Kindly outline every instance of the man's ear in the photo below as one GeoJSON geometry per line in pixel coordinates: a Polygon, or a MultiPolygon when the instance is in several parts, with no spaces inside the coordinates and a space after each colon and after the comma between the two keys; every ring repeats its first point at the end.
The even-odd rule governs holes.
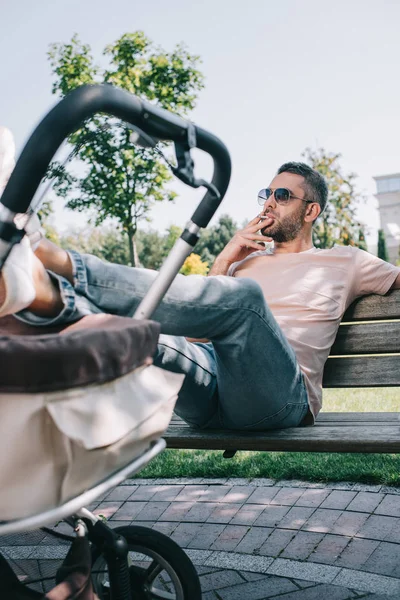
{"type": "Polygon", "coordinates": [[[308,222],[314,222],[320,214],[321,210],[320,204],[316,202],[314,203],[310,203],[308,204],[305,216],[305,221],[308,222]]]}

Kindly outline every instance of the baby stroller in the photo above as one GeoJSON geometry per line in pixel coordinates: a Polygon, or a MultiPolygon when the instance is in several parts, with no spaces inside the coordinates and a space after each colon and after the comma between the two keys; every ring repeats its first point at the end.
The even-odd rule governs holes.
{"type": "Polygon", "coordinates": [[[169,423],[183,376],[161,370],[151,364],[160,329],[158,324],[149,319],[197,241],[200,228],[206,227],[221,202],[229,183],[231,167],[229,154],[223,143],[212,134],[170,113],[110,85],[91,85],[78,88],[68,95],[43,119],[30,138],[20,157],[2,196],[0,206],[0,270],[4,264],[14,244],[19,243],[25,234],[14,225],[15,213],[27,213],[34,195],[58,146],[87,119],[99,111],[121,119],[132,127],[136,143],[154,147],[160,139],[174,141],[177,160],[174,174],[191,187],[206,186],[207,192],[162,267],[157,278],[135,313],[133,320],[121,317],[86,317],[59,334],[1,337],[0,398],[1,421],[0,450],[0,537],[42,528],[54,535],[50,526],[62,519],[74,529],[74,535],[64,537],[71,541],[71,548],[57,574],[56,586],[45,595],[22,584],[5,558],[0,555],[0,596],[2,600],[53,599],[148,600],[152,599],[195,600],[201,598],[199,579],[192,563],[180,547],[164,534],[143,527],[127,526],[113,529],[84,507],[141,469],[166,447],[161,437],[169,423]],[[215,162],[212,183],[195,178],[190,150],[195,147],[209,153],[215,162]]]}

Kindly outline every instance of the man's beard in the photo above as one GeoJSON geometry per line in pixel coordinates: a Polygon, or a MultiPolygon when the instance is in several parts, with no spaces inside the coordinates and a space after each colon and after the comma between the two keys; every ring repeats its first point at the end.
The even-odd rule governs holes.
{"type": "Polygon", "coordinates": [[[268,236],[278,243],[293,241],[297,237],[303,226],[303,220],[306,210],[306,206],[301,206],[298,211],[282,218],[279,222],[275,221],[269,226],[261,230],[262,235],[268,236]]]}

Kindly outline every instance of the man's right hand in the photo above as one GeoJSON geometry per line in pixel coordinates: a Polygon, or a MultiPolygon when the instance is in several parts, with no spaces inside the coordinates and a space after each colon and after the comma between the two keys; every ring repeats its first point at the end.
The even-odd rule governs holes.
{"type": "Polygon", "coordinates": [[[231,264],[242,260],[246,258],[255,251],[259,251],[264,249],[266,243],[271,242],[272,238],[263,235],[259,233],[260,228],[270,224],[274,219],[268,216],[262,220],[258,214],[244,229],[237,231],[233,237],[216,259],[214,264],[208,275],[217,275],[226,274],[231,264]]]}

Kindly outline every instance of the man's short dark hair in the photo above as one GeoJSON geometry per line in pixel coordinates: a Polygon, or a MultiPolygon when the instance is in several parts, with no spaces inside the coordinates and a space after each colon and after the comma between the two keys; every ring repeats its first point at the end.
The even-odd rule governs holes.
{"type": "Polygon", "coordinates": [[[328,188],[324,177],[318,172],[305,163],[299,162],[289,162],[284,164],[278,169],[277,174],[278,175],[285,172],[291,173],[302,176],[304,178],[304,182],[301,187],[304,189],[307,199],[319,203],[321,209],[321,213],[325,209],[328,197],[328,188]]]}

